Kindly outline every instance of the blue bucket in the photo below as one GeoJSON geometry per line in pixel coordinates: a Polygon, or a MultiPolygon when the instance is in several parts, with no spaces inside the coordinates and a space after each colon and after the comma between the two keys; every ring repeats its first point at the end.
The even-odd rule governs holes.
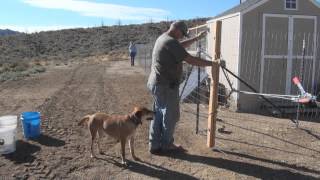
{"type": "Polygon", "coordinates": [[[27,139],[39,137],[40,135],[41,119],[40,112],[24,112],[21,114],[21,118],[22,124],[24,137],[27,139]]]}

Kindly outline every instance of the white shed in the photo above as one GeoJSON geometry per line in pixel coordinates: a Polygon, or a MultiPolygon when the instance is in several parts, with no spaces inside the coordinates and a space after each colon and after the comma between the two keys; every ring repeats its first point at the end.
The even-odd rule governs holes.
{"type": "MultiPolygon", "coordinates": [[[[320,25],[320,7],[318,2],[314,0],[247,0],[236,6],[224,12],[207,22],[209,27],[213,23],[218,20],[222,21],[221,40],[221,55],[227,64],[227,68],[243,79],[251,85],[258,91],[262,93],[279,94],[297,94],[297,88],[290,82],[294,76],[302,77],[303,85],[308,92],[314,93],[319,92],[320,70],[319,58],[320,54],[318,45],[320,25]],[[305,51],[303,51],[303,44],[305,44],[305,51]]],[[[231,98],[237,109],[246,112],[256,112],[260,110],[263,101],[256,96],[232,93],[231,98]]],[[[241,83],[236,78],[230,78],[234,88],[238,90],[251,91],[248,87],[241,83]]],[[[223,74],[220,74],[220,82],[228,88],[229,86],[223,74]]],[[[213,52],[212,47],[209,34],[208,45],[208,53],[213,52]]],[[[275,103],[278,100],[274,99],[275,103]]]]}

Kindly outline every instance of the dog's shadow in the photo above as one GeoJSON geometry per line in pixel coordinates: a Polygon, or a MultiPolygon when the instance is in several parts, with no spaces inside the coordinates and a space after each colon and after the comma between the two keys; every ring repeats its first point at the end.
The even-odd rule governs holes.
{"type": "Polygon", "coordinates": [[[105,161],[109,163],[111,163],[121,168],[125,168],[131,171],[151,177],[161,179],[179,179],[190,180],[194,180],[198,179],[190,175],[175,171],[159,166],[145,162],[140,159],[139,161],[135,161],[127,160],[128,165],[124,165],[113,159],[115,159],[115,158],[119,159],[119,157],[112,156],[108,155],[105,155],[109,157],[107,158],[96,157],[96,159],[105,161]]]}

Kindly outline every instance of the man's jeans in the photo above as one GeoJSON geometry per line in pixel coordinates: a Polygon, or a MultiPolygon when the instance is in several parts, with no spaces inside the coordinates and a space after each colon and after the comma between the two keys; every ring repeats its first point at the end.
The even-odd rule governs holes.
{"type": "Polygon", "coordinates": [[[135,56],[136,56],[136,52],[130,52],[131,66],[134,66],[135,56]]]}
{"type": "Polygon", "coordinates": [[[149,133],[149,149],[152,150],[158,149],[160,148],[165,150],[171,145],[172,145],[174,140],[173,135],[177,121],[178,121],[180,116],[179,99],[179,86],[174,87],[170,87],[165,85],[156,85],[150,88],[154,99],[154,104],[155,118],[151,122],[149,133]]]}

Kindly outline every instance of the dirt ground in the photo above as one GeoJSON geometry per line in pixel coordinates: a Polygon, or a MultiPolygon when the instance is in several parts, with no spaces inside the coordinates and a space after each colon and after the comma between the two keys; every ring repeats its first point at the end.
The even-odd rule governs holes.
{"type": "MultiPolygon", "coordinates": [[[[206,140],[205,131],[207,120],[205,115],[201,117],[199,134],[195,134],[195,124],[194,105],[188,104],[183,104],[181,109],[182,115],[177,128],[175,136],[176,142],[184,146],[188,151],[184,153],[168,154],[160,156],[148,154],[148,129],[149,123],[145,122],[137,131],[135,143],[136,154],[142,161],[133,161],[127,148],[126,152],[129,164],[126,168],[120,164],[120,144],[111,139],[105,137],[102,146],[105,151],[106,155],[100,155],[95,159],[90,159],[89,148],[90,136],[88,130],[77,125],[78,120],[85,115],[99,111],[115,114],[125,114],[131,111],[134,105],[142,105],[151,108],[152,100],[146,86],[146,78],[142,69],[138,67],[130,67],[129,61],[121,60],[112,60],[106,57],[91,57],[80,63],[70,63],[69,65],[48,67],[47,72],[16,81],[5,82],[0,85],[0,115],[20,114],[25,111],[40,111],[43,116],[42,123],[42,134],[40,138],[33,140],[25,140],[22,135],[21,124],[18,125],[17,146],[16,153],[0,156],[0,179],[147,179],[274,179],[320,179],[320,123],[301,122],[300,128],[296,128],[290,120],[230,112],[226,110],[220,109],[219,114],[216,148],[212,149],[206,147],[206,140]]],[[[207,108],[201,105],[201,111],[205,114],[207,108]]]]}

